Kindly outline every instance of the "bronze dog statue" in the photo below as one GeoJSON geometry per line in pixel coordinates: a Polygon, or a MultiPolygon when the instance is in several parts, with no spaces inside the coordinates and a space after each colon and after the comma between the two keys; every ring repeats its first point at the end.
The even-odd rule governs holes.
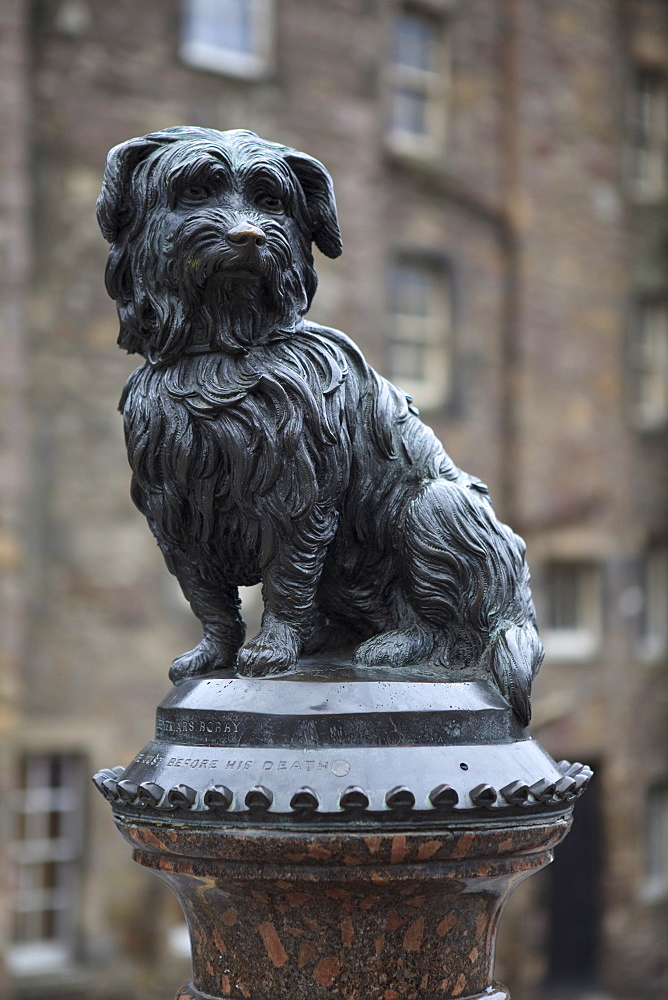
{"type": "Polygon", "coordinates": [[[105,280],[120,317],[119,345],[147,359],[130,377],[121,400],[135,503],[147,518],[171,572],[175,574],[205,632],[199,646],[174,660],[169,676],[176,682],[236,665],[243,675],[266,675],[289,669],[303,652],[332,649],[347,635],[359,664],[396,666],[431,660],[449,668],[474,667],[492,675],[524,724],[530,720],[530,683],[542,660],[522,540],[496,519],[483,484],[458,469],[404,394],[368,366],[357,347],[342,333],[304,320],[317,285],[311,246],[334,258],[342,252],[331,178],[316,159],[248,132],[177,126],[121,144],[110,151],[97,211],[101,229],[111,247],[105,280]],[[260,633],[246,644],[237,587],[262,581],[264,611],[260,633]]]}

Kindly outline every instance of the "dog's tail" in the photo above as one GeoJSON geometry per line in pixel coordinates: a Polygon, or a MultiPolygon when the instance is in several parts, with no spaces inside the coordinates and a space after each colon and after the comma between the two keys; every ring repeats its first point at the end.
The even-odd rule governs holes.
{"type": "Polygon", "coordinates": [[[530,698],[532,682],[543,660],[544,652],[534,622],[527,622],[524,626],[512,625],[499,631],[490,644],[489,651],[489,665],[493,676],[501,692],[510,704],[522,725],[527,727],[531,718],[531,705],[530,698]]]}
{"type": "Polygon", "coordinates": [[[412,605],[418,614],[444,637],[444,665],[478,665],[488,670],[524,725],[529,722],[531,682],[542,661],[543,651],[536,629],[523,541],[510,528],[498,521],[487,498],[477,483],[460,483],[440,479],[427,483],[409,505],[404,530],[406,585],[412,605]]]}

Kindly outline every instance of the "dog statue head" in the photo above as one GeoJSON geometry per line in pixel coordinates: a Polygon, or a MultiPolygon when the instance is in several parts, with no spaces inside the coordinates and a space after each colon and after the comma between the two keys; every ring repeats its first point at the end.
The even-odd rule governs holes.
{"type": "Polygon", "coordinates": [[[337,257],[342,249],[331,177],[321,163],[312,157],[244,130],[219,131],[200,127],[173,127],[119,144],[108,155],[98,207],[99,226],[111,247],[106,274],[107,291],[117,302],[120,321],[119,345],[131,353],[139,353],[155,364],[167,364],[190,352],[223,351],[246,354],[252,346],[285,335],[299,326],[318,286],[311,251],[312,242],[328,257],[337,257]]]}

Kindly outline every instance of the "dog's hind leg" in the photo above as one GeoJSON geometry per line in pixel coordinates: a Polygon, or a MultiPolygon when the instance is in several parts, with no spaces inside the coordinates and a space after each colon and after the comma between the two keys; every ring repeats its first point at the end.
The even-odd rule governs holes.
{"type": "Polygon", "coordinates": [[[440,478],[426,485],[409,504],[404,529],[406,583],[412,605],[422,620],[437,628],[442,636],[438,659],[444,666],[465,665],[484,669],[495,681],[523,724],[529,723],[531,682],[542,660],[542,647],[535,628],[535,616],[522,540],[497,519],[487,498],[474,483],[454,483],[440,478]]]}
{"type": "Polygon", "coordinates": [[[422,623],[416,621],[402,629],[391,630],[375,636],[361,644],[356,650],[354,656],[355,662],[367,666],[380,666],[387,665],[395,667],[417,663],[428,659],[434,647],[436,639],[434,631],[422,623]]]}
{"type": "Polygon", "coordinates": [[[355,662],[368,666],[386,666],[397,667],[417,663],[428,659],[435,645],[437,637],[436,631],[425,622],[419,619],[401,591],[395,591],[391,618],[402,627],[389,629],[370,638],[358,646],[354,655],[355,662]]]}
{"type": "Polygon", "coordinates": [[[185,558],[163,550],[169,570],[176,576],[193,611],[202,624],[204,633],[203,638],[195,648],[176,658],[171,665],[169,675],[174,685],[188,678],[200,676],[219,670],[235,667],[237,652],[245,637],[245,625],[241,616],[238,589],[223,578],[214,582],[205,580],[197,568],[185,558]]]}

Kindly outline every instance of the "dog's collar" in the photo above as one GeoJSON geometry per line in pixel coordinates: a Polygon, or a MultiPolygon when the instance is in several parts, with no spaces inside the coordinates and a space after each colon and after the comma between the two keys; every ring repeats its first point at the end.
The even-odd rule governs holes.
{"type": "MultiPolygon", "coordinates": [[[[196,344],[184,349],[183,353],[187,355],[192,355],[212,353],[218,349],[213,344],[196,344]]],[[[245,351],[240,349],[239,353],[248,353],[245,351]]]]}
{"type": "MultiPolygon", "coordinates": [[[[239,347],[235,350],[226,347],[225,352],[240,356],[248,355],[254,346],[263,346],[277,342],[283,341],[303,331],[306,324],[302,321],[299,325],[289,330],[283,329],[276,330],[265,340],[257,344],[251,344],[247,347],[239,347]]],[[[221,352],[221,346],[210,342],[205,343],[196,343],[184,348],[182,353],[189,356],[221,352]]]]}

